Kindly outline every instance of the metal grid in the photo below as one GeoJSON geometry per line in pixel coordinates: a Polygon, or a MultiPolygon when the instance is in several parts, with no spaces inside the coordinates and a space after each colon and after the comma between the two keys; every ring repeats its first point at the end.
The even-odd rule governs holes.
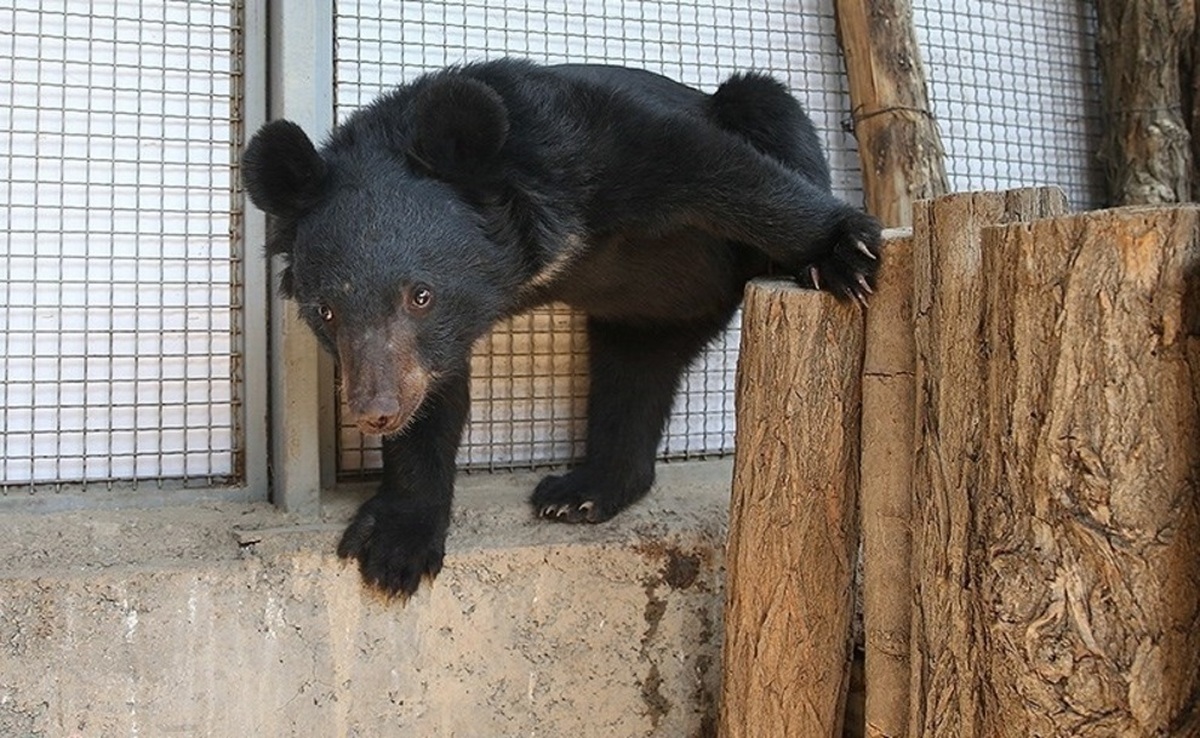
{"type": "MultiPolygon", "coordinates": [[[[337,0],[335,15],[335,111],[339,120],[388,89],[423,72],[456,63],[513,54],[546,63],[591,61],[643,67],[710,91],[733,72],[750,68],[771,72],[791,85],[824,134],[836,191],[854,203],[862,200],[854,140],[840,128],[849,105],[830,5],[820,0],[758,2],[756,9],[736,0],[690,0],[686,2],[658,2],[651,0],[591,0],[391,2],[380,0],[337,0]]],[[[478,348],[473,362],[472,413],[459,458],[464,468],[511,468],[561,463],[582,455],[586,384],[586,340],[581,319],[562,307],[548,307],[500,325],[478,348]]],[[[688,458],[729,453],[733,444],[733,384],[740,320],[697,361],[685,380],[660,450],[663,458],[688,458]]],[[[338,422],[339,474],[343,479],[379,467],[378,441],[362,437],[353,425],[338,422]]]]}
{"type": "Polygon", "coordinates": [[[4,310],[0,334],[0,496],[45,490],[201,486],[233,483],[241,476],[239,211],[231,163],[239,146],[238,9],[227,0],[153,1],[18,0],[0,5],[0,171],[5,227],[0,256],[4,310]]]}
{"type": "Polygon", "coordinates": [[[952,191],[994,189],[1038,185],[1060,185],[1075,209],[1087,209],[1103,205],[1103,171],[1096,157],[1101,129],[1099,72],[1095,56],[1096,24],[1093,5],[1072,0],[1047,0],[1038,4],[1013,0],[982,0],[966,3],[956,0],[917,0],[914,4],[915,23],[924,58],[933,111],[938,120],[947,158],[947,171],[952,191]]]}

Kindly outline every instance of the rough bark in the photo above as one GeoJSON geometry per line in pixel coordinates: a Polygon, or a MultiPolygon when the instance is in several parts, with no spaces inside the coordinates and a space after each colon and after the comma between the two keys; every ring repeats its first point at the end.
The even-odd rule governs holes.
{"type": "Polygon", "coordinates": [[[857,503],[863,319],[857,308],[780,280],[751,283],[746,292],[737,385],[737,432],[728,552],[720,735],[726,738],[832,738],[840,736],[849,670],[854,568],[858,546],[857,503]]]}
{"type": "Polygon", "coordinates": [[[1192,197],[1195,201],[1200,195],[1200,139],[1200,23],[1196,19],[1200,18],[1200,0],[1193,0],[1193,30],[1184,53],[1181,65],[1183,112],[1191,139],[1192,172],[1191,177],[1192,197]]]}
{"type": "Polygon", "coordinates": [[[984,735],[1080,738],[1200,736],[1200,207],[1108,211],[984,231],[984,259],[991,281],[989,332],[992,349],[988,401],[987,464],[980,490],[980,554],[982,666],[986,674],[984,735]]]}
{"type": "Polygon", "coordinates": [[[1196,12],[1193,0],[1096,0],[1099,19],[1098,55],[1102,81],[1106,121],[1100,154],[1105,163],[1110,201],[1116,205],[1157,204],[1190,201],[1193,184],[1191,140],[1185,119],[1180,71],[1184,49],[1191,44],[1196,12]]]}
{"type": "Polygon", "coordinates": [[[1063,213],[1066,203],[1060,190],[1049,188],[955,195],[918,203],[914,215],[914,322],[916,345],[916,448],[913,477],[912,558],[914,597],[911,635],[910,736],[968,738],[981,737],[977,655],[971,637],[978,607],[971,585],[974,574],[970,556],[974,522],[973,497],[979,482],[979,463],[984,437],[982,413],[987,360],[984,330],[985,275],[982,266],[980,231],[986,225],[1023,221],[1063,213]]]}
{"type": "Polygon", "coordinates": [[[913,311],[912,236],[909,230],[885,231],[885,259],[880,272],[877,288],[866,316],[866,339],[862,385],[861,521],[863,544],[863,609],[866,676],[865,733],[868,738],[900,738],[907,735],[909,707],[909,631],[911,619],[910,538],[911,483],[914,444],[915,350],[913,339],[913,311]]]}
{"type": "Polygon", "coordinates": [[[907,226],[911,224],[913,202],[946,194],[948,188],[942,144],[936,121],[929,112],[927,86],[913,24],[911,0],[837,0],[835,7],[839,39],[848,72],[854,126],[862,167],[866,209],[887,226],[907,226]]]}

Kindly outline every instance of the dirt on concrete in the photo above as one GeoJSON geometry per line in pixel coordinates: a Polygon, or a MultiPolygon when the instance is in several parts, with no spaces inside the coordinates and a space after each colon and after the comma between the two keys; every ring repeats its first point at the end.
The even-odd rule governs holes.
{"type": "Polygon", "coordinates": [[[407,605],[383,600],[361,586],[356,570],[333,556],[334,544],[356,501],[353,495],[330,500],[321,521],[296,521],[265,504],[85,511],[36,515],[7,514],[0,519],[0,736],[572,736],[711,736],[719,677],[722,556],[730,475],[727,461],[664,466],[653,496],[615,520],[595,526],[557,525],[535,520],[523,502],[537,475],[466,476],[461,479],[445,569],[432,587],[422,589],[407,605]]]}

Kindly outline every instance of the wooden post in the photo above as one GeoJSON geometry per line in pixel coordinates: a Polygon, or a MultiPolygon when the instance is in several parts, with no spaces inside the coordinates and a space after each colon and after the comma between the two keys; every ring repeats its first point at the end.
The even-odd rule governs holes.
{"type": "Polygon", "coordinates": [[[937,124],[929,111],[927,88],[919,49],[915,35],[911,0],[836,0],[835,7],[839,41],[846,62],[853,113],[852,117],[862,168],[866,209],[887,226],[909,226],[912,222],[913,202],[946,194],[948,190],[943,148],[937,124]]]}
{"type": "Polygon", "coordinates": [[[858,545],[856,502],[858,484],[860,379],[863,345],[863,317],[857,306],[837,302],[827,294],[802,289],[789,281],[759,281],[747,286],[737,384],[737,430],[727,569],[722,697],[719,734],[725,738],[840,738],[849,668],[854,571],[858,545]]]}
{"type": "Polygon", "coordinates": [[[911,617],[910,541],[911,483],[914,444],[915,348],[913,340],[913,309],[912,234],[908,229],[885,231],[885,258],[866,319],[866,334],[862,384],[861,483],[860,489],[863,548],[863,623],[865,634],[865,733],[868,738],[900,738],[907,735],[909,708],[909,632],[911,617]]]}
{"type": "Polygon", "coordinates": [[[984,295],[987,282],[982,265],[980,231],[985,225],[1024,221],[1063,213],[1066,203],[1060,190],[1048,188],[996,193],[969,193],[918,203],[914,216],[913,256],[916,357],[916,450],[913,477],[912,557],[914,600],[911,634],[910,735],[925,737],[979,738],[980,703],[977,654],[971,638],[977,614],[972,584],[977,563],[969,559],[984,434],[982,413],[988,351],[984,331],[984,295]]]}
{"type": "Polygon", "coordinates": [[[1193,200],[1200,197],[1200,134],[1200,0],[1192,0],[1194,17],[1193,24],[1193,31],[1189,39],[1185,39],[1185,50],[1183,54],[1181,89],[1183,104],[1183,116],[1191,138],[1191,147],[1192,165],[1191,180],[1193,200]]]}
{"type": "Polygon", "coordinates": [[[1200,735],[1200,441],[1200,207],[1181,208],[1127,208],[984,231],[984,260],[993,283],[989,334],[992,347],[987,454],[996,458],[979,489],[982,573],[981,663],[987,676],[984,736],[1193,738],[1200,735]]]}
{"type": "Polygon", "coordinates": [[[1197,9],[1191,0],[1096,0],[1099,19],[1098,53],[1107,119],[1100,154],[1106,165],[1110,201],[1115,205],[1181,203],[1191,198],[1191,143],[1182,108],[1181,65],[1183,48],[1190,42],[1197,9]]]}

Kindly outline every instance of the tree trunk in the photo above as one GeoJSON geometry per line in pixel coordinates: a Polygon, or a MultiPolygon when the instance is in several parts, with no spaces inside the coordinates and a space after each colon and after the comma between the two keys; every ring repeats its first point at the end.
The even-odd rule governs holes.
{"type": "Polygon", "coordinates": [[[970,636],[977,614],[970,555],[975,513],[973,508],[984,436],[982,411],[988,354],[984,333],[985,276],[982,266],[980,231],[985,225],[1026,221],[1063,212],[1066,204],[1060,190],[1049,188],[954,195],[918,204],[914,216],[914,304],[915,308],[917,440],[913,477],[912,555],[914,602],[911,635],[911,677],[910,736],[976,738],[979,733],[980,703],[977,653],[970,636]]]}
{"type": "Polygon", "coordinates": [[[858,482],[860,379],[863,345],[862,312],[823,293],[801,289],[791,282],[761,281],[747,286],[737,384],[737,432],[728,552],[720,735],[726,738],[840,738],[849,669],[854,569],[858,543],[856,504],[858,482]]]}
{"type": "Polygon", "coordinates": [[[1191,44],[1196,11],[1193,0],[1096,0],[1099,19],[1098,55],[1103,87],[1106,122],[1100,154],[1106,165],[1110,202],[1115,205],[1156,204],[1184,202],[1191,199],[1192,181],[1191,141],[1184,115],[1180,70],[1184,48],[1191,44]]]}
{"type": "Polygon", "coordinates": [[[845,60],[850,86],[854,128],[862,166],[866,209],[887,226],[909,226],[912,222],[913,201],[944,195],[948,190],[943,148],[936,121],[929,111],[927,88],[913,24],[911,0],[836,0],[835,7],[839,40],[845,60]]]}
{"type": "Polygon", "coordinates": [[[1095,738],[1113,736],[1194,738],[1200,734],[1200,417],[1200,207],[1109,211],[984,231],[984,260],[993,285],[989,334],[992,348],[987,455],[993,459],[979,488],[982,616],[978,640],[987,646],[980,662],[987,675],[984,735],[1095,738]]]}
{"type": "Polygon", "coordinates": [[[1200,0],[1193,0],[1193,31],[1187,42],[1181,66],[1182,83],[1183,113],[1191,139],[1192,170],[1191,177],[1192,199],[1200,198],[1200,133],[1200,22],[1196,22],[1200,15],[1200,0]]]}
{"type": "Polygon", "coordinates": [[[866,341],[862,385],[861,509],[863,546],[863,609],[866,677],[865,730],[867,738],[901,738],[907,735],[909,707],[909,634],[912,598],[910,552],[911,481],[914,443],[915,351],[913,340],[913,308],[912,233],[885,230],[885,259],[880,272],[878,285],[866,317],[866,341]]]}

